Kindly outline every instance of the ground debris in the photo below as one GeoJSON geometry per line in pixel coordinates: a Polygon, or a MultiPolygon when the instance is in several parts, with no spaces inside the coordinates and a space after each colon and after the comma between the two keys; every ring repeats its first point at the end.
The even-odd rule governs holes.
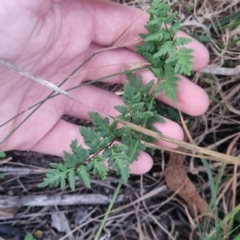
{"type": "Polygon", "coordinates": [[[184,155],[172,152],[171,151],[169,161],[164,171],[165,178],[167,185],[171,191],[176,192],[177,192],[179,196],[183,198],[193,209],[193,210],[197,210],[197,213],[203,214],[207,213],[208,208],[208,204],[207,203],[199,194],[196,189],[194,185],[188,177],[184,165],[183,167],[184,155]]]}

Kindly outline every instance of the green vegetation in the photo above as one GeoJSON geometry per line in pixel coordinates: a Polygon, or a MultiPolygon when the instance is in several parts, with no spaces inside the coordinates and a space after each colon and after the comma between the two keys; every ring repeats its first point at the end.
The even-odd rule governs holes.
{"type": "Polygon", "coordinates": [[[24,240],[36,240],[32,234],[29,233],[25,236],[24,240]]]}
{"type": "Polygon", "coordinates": [[[193,50],[187,49],[184,45],[190,42],[190,39],[184,38],[174,38],[180,27],[181,21],[178,17],[177,12],[171,12],[171,8],[167,1],[154,0],[150,6],[148,11],[150,16],[146,26],[147,33],[140,35],[143,40],[143,44],[136,47],[137,52],[142,55],[148,60],[150,64],[149,68],[157,79],[157,83],[152,80],[143,86],[141,76],[137,76],[130,72],[127,75],[127,82],[124,88],[123,101],[125,106],[114,106],[120,114],[110,125],[108,118],[102,118],[100,114],[93,112],[89,114],[93,123],[93,128],[81,127],[80,131],[83,137],[86,147],[79,145],[77,140],[73,140],[71,144],[72,153],[64,152],[64,163],[57,164],[53,163],[47,173],[43,183],[38,187],[55,186],[60,186],[63,190],[66,186],[67,181],[73,191],[75,188],[75,178],[76,176],[83,182],[86,187],[90,188],[90,172],[96,175],[102,180],[106,179],[110,168],[115,171],[120,177],[123,183],[127,183],[129,175],[129,165],[137,159],[140,150],[153,152],[144,146],[143,142],[153,142],[154,139],[137,132],[126,126],[117,129],[118,118],[135,124],[145,128],[157,131],[153,124],[156,122],[163,122],[163,119],[157,113],[155,96],[163,91],[166,97],[169,97],[172,101],[176,101],[176,97],[178,85],[178,74],[191,75],[192,55],[193,50]],[[114,141],[118,139],[122,140],[119,144],[114,141]],[[108,168],[104,163],[106,160],[108,164],[108,168]]]}
{"type": "Polygon", "coordinates": [[[127,182],[129,175],[129,165],[138,158],[140,151],[148,151],[153,154],[153,150],[146,149],[144,142],[152,142],[155,140],[126,126],[117,129],[119,119],[123,120],[145,128],[157,131],[153,124],[157,122],[163,122],[163,118],[157,114],[157,104],[155,98],[160,92],[164,92],[165,96],[176,102],[177,98],[178,82],[178,74],[190,75],[192,68],[192,51],[183,46],[192,40],[185,38],[175,38],[176,34],[179,30],[181,22],[177,12],[172,12],[169,4],[165,1],[154,0],[148,9],[149,19],[145,27],[148,32],[140,35],[144,43],[136,47],[136,51],[147,59],[150,64],[149,69],[155,76],[156,81],[152,80],[143,86],[141,76],[137,76],[130,72],[127,73],[127,81],[124,88],[123,101],[125,106],[115,106],[115,109],[121,114],[110,123],[108,118],[102,118],[101,114],[93,112],[89,114],[93,124],[93,128],[81,127],[80,131],[86,146],[82,146],[78,144],[77,140],[73,140],[71,144],[72,153],[64,152],[64,162],[57,164],[52,162],[44,180],[38,187],[44,187],[51,186],[65,188],[68,182],[71,189],[75,190],[75,180],[77,176],[83,182],[86,187],[90,188],[90,173],[97,175],[102,180],[106,179],[110,169],[115,170],[121,179],[109,208],[101,225],[95,239],[99,239],[101,231],[113,205],[115,199],[122,184],[127,182]],[[120,139],[120,143],[115,142],[120,139]],[[108,167],[104,164],[108,162],[108,167]]]}
{"type": "Polygon", "coordinates": [[[0,150],[0,158],[5,158],[6,157],[6,153],[5,152],[1,152],[0,150]]]}

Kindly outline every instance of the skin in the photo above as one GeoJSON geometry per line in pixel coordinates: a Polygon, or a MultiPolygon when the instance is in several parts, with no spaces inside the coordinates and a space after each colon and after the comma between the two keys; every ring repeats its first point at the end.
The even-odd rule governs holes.
{"type": "MultiPolygon", "coordinates": [[[[105,1],[93,0],[40,0],[36,1],[28,0],[10,0],[1,2],[0,17],[0,57],[30,72],[35,76],[40,76],[57,85],[87,58],[100,49],[114,45],[118,46],[127,42],[138,39],[138,33],[145,32],[144,25],[148,17],[147,13],[137,9],[105,1]],[[137,17],[137,21],[129,28],[129,24],[133,22],[137,17]],[[127,28],[128,30],[119,39],[119,37],[127,28]]],[[[93,109],[115,117],[117,113],[113,106],[122,104],[121,98],[115,94],[93,86],[86,86],[71,92],[71,95],[83,103],[83,106],[63,96],[56,97],[48,101],[32,116],[6,141],[0,147],[1,152],[14,149],[34,151],[61,156],[64,149],[70,151],[69,144],[72,139],[78,139],[79,143],[83,143],[79,131],[79,127],[60,119],[64,114],[88,120],[88,112],[93,109]]],[[[0,125],[30,106],[44,99],[52,91],[20,75],[4,66],[0,66],[0,125]]],[[[111,50],[96,56],[62,87],[64,90],[90,79],[94,79],[118,72],[127,67],[129,63],[134,63],[144,62],[144,59],[133,51],[133,46],[111,50]]],[[[203,114],[207,109],[209,102],[207,95],[203,90],[185,77],[181,76],[177,104],[173,104],[169,99],[165,99],[163,95],[159,95],[158,99],[191,115],[196,116],[203,114]]],[[[193,69],[197,71],[205,67],[209,59],[209,54],[205,47],[194,39],[187,47],[195,49],[193,69]]],[[[180,140],[183,140],[183,132],[179,125],[167,119],[165,123],[157,123],[156,125],[162,133],[180,140]]],[[[141,153],[140,157],[131,167],[131,172],[135,174],[141,174],[148,171],[152,165],[152,158],[145,153],[141,153]]],[[[1,140],[25,118],[28,113],[26,113],[0,128],[1,140]]],[[[107,80],[107,82],[125,84],[125,76],[119,76],[107,80]]],[[[142,75],[145,83],[154,78],[150,72],[144,71],[142,75]]],[[[168,143],[159,141],[158,144],[168,147],[177,147],[168,143]]],[[[180,31],[179,36],[188,36],[180,31]]]]}

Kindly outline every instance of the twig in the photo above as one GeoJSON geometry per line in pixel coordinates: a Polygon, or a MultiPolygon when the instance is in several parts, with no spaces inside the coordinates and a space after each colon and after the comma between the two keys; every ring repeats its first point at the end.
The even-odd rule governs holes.
{"type": "MultiPolygon", "coordinates": [[[[130,123],[120,119],[117,119],[119,122],[125,125],[130,127],[135,130],[143,133],[154,138],[163,140],[168,142],[173,143],[185,149],[187,149],[198,154],[202,155],[198,157],[202,157],[206,159],[213,160],[221,162],[228,164],[235,164],[240,165],[240,158],[216,152],[205,148],[199,147],[195,145],[166,136],[160,133],[149,130],[139,126],[132,123],[130,123]]],[[[153,147],[157,149],[160,147],[156,145],[148,143],[148,147],[153,147]]]]}
{"type": "Polygon", "coordinates": [[[200,71],[200,72],[205,73],[220,75],[231,76],[236,75],[240,73],[240,66],[238,66],[234,68],[228,68],[217,66],[207,66],[207,67],[200,71]]]}
{"type": "Polygon", "coordinates": [[[43,169],[37,169],[25,168],[21,168],[5,167],[0,167],[0,173],[3,173],[5,175],[16,175],[14,176],[24,175],[24,176],[32,174],[45,174],[47,170],[43,169]]]}
{"type": "Polygon", "coordinates": [[[70,94],[63,90],[61,88],[46,80],[41,77],[37,76],[36,77],[34,76],[29,72],[24,69],[21,68],[11,63],[6,61],[6,60],[0,58],[0,64],[1,64],[11,69],[12,69],[22,75],[48,88],[52,89],[52,90],[61,94],[75,101],[76,101],[76,99],[70,95],[70,94]]]}
{"type": "MultiPolygon", "coordinates": [[[[102,205],[109,204],[111,200],[111,196],[108,197],[100,194],[74,194],[70,195],[59,195],[53,196],[41,195],[17,196],[12,196],[2,195],[0,199],[0,209],[27,206],[42,206],[59,205],[63,206],[70,205],[77,205],[75,204],[86,205],[93,204],[102,205]]],[[[124,200],[124,196],[120,194],[116,201],[117,202],[123,202],[124,200]]]]}

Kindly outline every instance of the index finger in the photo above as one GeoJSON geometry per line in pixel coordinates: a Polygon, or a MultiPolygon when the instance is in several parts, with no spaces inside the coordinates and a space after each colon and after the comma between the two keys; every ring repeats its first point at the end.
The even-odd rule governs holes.
{"type": "MultiPolygon", "coordinates": [[[[94,32],[92,40],[96,44],[104,46],[109,46],[113,44],[116,46],[139,39],[139,34],[146,32],[145,25],[148,19],[148,13],[136,8],[131,7],[111,2],[99,1],[92,0],[87,2],[93,7],[93,14],[94,18],[93,25],[93,32],[94,32]]],[[[207,65],[209,61],[209,54],[207,50],[204,45],[189,36],[185,33],[180,31],[176,36],[182,37],[191,38],[192,41],[186,46],[189,48],[194,49],[193,68],[196,71],[203,69],[207,65]]],[[[133,49],[133,45],[127,48],[133,49]]]]}

